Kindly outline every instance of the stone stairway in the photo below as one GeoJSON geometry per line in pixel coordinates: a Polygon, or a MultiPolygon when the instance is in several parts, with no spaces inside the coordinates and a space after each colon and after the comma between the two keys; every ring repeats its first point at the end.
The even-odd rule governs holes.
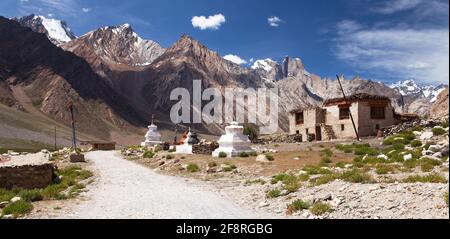
{"type": "Polygon", "coordinates": [[[330,125],[323,125],[325,133],[329,140],[337,139],[337,138],[334,131],[332,126],[330,125]]]}

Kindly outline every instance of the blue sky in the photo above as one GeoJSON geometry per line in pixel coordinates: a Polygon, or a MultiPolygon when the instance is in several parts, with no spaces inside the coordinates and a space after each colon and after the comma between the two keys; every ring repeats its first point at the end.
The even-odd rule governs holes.
{"type": "Polygon", "coordinates": [[[449,83],[449,0],[272,0],[132,0],[125,1],[111,0],[90,1],[86,0],[1,0],[0,5],[0,15],[8,17],[21,16],[33,13],[65,20],[77,36],[103,26],[130,23],[134,29],[142,38],[155,40],[165,47],[169,47],[183,34],[189,34],[223,56],[232,54],[247,62],[243,66],[249,66],[252,60],[269,58],[279,61],[286,55],[302,58],[307,70],[322,77],[332,77],[337,74],[343,74],[348,78],[359,75],[365,78],[389,83],[398,80],[415,79],[423,83],[449,83]]]}

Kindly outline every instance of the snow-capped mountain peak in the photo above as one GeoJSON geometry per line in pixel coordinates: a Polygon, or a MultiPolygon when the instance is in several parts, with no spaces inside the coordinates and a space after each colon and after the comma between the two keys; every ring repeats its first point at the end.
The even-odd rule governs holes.
{"type": "Polygon", "coordinates": [[[277,63],[271,59],[269,58],[261,60],[256,60],[252,66],[250,67],[254,70],[261,69],[267,72],[270,72],[277,63]]]}
{"type": "Polygon", "coordinates": [[[61,44],[66,43],[76,38],[74,34],[64,21],[48,18],[38,15],[30,15],[17,19],[13,19],[20,23],[23,26],[31,28],[33,31],[46,34],[50,41],[56,45],[60,45],[61,44]]]}
{"type": "Polygon", "coordinates": [[[448,86],[442,85],[429,85],[423,86],[425,85],[419,85],[416,81],[411,79],[411,80],[400,81],[389,86],[391,88],[397,91],[404,96],[406,96],[416,98],[424,98],[428,100],[428,101],[432,103],[436,101],[438,95],[448,86]]]}

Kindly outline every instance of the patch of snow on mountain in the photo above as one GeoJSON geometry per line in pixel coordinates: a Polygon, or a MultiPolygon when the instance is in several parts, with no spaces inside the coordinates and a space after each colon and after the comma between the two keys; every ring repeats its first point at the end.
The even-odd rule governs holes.
{"type": "Polygon", "coordinates": [[[272,64],[276,62],[269,58],[264,60],[259,60],[255,61],[251,68],[254,70],[258,69],[262,69],[266,71],[266,72],[270,72],[271,71],[273,67],[269,64],[272,64]]]}
{"type": "MultiPolygon", "coordinates": [[[[42,16],[38,16],[42,21],[43,26],[45,27],[48,33],[49,37],[54,39],[60,42],[68,42],[72,40],[68,35],[65,28],[60,20],[50,19],[48,19],[42,16]]],[[[70,31],[70,28],[66,30],[70,31]]]]}

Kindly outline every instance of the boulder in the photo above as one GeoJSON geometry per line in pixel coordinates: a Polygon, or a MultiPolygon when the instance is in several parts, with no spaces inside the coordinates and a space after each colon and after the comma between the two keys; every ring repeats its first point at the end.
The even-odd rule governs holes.
{"type": "Polygon", "coordinates": [[[389,160],[389,157],[383,154],[377,156],[378,159],[389,160]]]}
{"type": "Polygon", "coordinates": [[[20,197],[14,197],[9,201],[13,203],[14,203],[21,200],[23,199],[20,197]]]}
{"type": "Polygon", "coordinates": [[[9,202],[7,201],[2,201],[4,202],[0,202],[0,209],[1,209],[7,206],[9,202]]]}
{"type": "Polygon", "coordinates": [[[432,152],[436,153],[441,151],[441,147],[437,145],[431,145],[428,150],[432,151],[432,152]]]}
{"type": "Polygon", "coordinates": [[[425,132],[421,134],[420,138],[423,142],[423,140],[428,140],[430,139],[434,136],[433,132],[425,132]]]}
{"type": "Polygon", "coordinates": [[[446,147],[445,145],[441,151],[442,157],[448,157],[449,155],[449,146],[447,143],[446,147]]]}
{"type": "Polygon", "coordinates": [[[403,157],[405,161],[407,161],[412,160],[413,156],[412,154],[407,154],[409,155],[404,155],[404,157],[403,157]]]}
{"type": "Polygon", "coordinates": [[[259,162],[266,163],[271,162],[267,159],[266,155],[262,154],[260,155],[259,155],[256,157],[256,161],[259,162]]]}

